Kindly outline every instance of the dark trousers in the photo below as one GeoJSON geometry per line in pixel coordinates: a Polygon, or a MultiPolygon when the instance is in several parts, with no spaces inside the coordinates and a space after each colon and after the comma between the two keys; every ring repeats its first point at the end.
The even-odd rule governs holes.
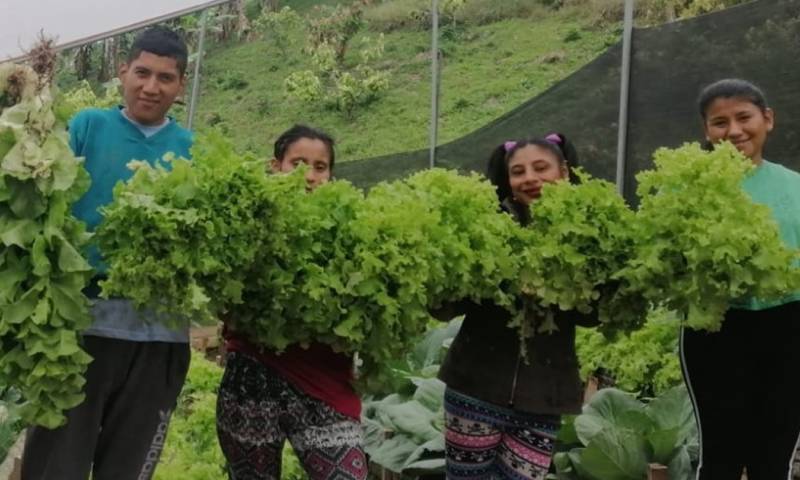
{"type": "Polygon", "coordinates": [[[67,425],[52,430],[40,427],[29,428],[23,457],[22,480],[87,480],[91,470],[93,480],[135,480],[151,478],[162,450],[170,417],[187,373],[190,355],[188,343],[139,342],[92,336],[85,336],[84,348],[94,359],[86,372],[85,399],[82,404],[67,412],[67,425]]]}
{"type": "Polygon", "coordinates": [[[711,333],[686,329],[682,331],[681,358],[684,376],[694,404],[701,436],[701,461],[698,480],[739,480],[743,469],[747,468],[748,480],[777,480],[790,478],[792,462],[800,431],[800,301],[784,305],[760,311],[729,310],[720,332],[711,333]]]}

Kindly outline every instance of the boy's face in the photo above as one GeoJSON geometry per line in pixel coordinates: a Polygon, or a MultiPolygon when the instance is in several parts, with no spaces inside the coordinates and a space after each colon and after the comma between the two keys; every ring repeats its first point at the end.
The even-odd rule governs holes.
{"type": "Polygon", "coordinates": [[[185,83],[185,78],[180,72],[176,60],[170,57],[164,57],[143,50],[138,57],[132,61],[121,66],[119,72],[127,114],[133,119],[144,125],[156,125],[162,123],[167,112],[177,98],[183,91],[185,83]]]}

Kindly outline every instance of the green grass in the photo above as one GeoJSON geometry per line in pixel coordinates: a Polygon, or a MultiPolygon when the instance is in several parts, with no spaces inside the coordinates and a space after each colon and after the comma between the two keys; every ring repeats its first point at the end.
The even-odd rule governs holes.
{"type": "MultiPolygon", "coordinates": [[[[409,28],[385,33],[385,56],[377,64],[390,72],[391,86],[381,99],[357,111],[354,119],[346,119],[337,112],[288,98],[284,92],[283,81],[291,72],[309,68],[309,58],[302,51],[304,40],[302,29],[294,32],[290,50],[285,57],[265,40],[218,46],[208,53],[196,126],[201,129],[214,125],[225,130],[239,147],[269,157],[272,142],[284,130],[296,122],[308,123],[329,131],[338,141],[337,156],[344,161],[417,149],[427,148],[430,112],[430,32],[409,28]]],[[[455,139],[476,129],[542,92],[600,54],[617,37],[608,31],[593,28],[575,12],[542,10],[543,14],[525,18],[508,19],[480,26],[443,27],[441,46],[443,53],[440,106],[440,143],[455,139]]],[[[379,35],[374,31],[366,30],[358,37],[379,35]]],[[[354,45],[350,54],[353,60],[358,51],[354,45]]]]}
{"type": "Polygon", "coordinates": [[[326,5],[334,6],[338,4],[346,4],[350,2],[346,0],[283,0],[280,4],[281,7],[285,6],[289,6],[293,9],[299,12],[304,12],[313,9],[315,6],[326,5]]]}

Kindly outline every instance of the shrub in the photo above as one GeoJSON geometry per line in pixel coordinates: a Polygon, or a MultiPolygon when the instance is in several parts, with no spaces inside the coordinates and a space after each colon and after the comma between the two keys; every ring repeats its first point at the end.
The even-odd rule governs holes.
{"type": "MultiPolygon", "coordinates": [[[[379,31],[388,32],[399,29],[411,27],[418,27],[423,23],[423,19],[419,19],[414,16],[416,12],[429,11],[431,3],[430,0],[394,0],[381,3],[364,11],[364,19],[371,29],[379,31]]],[[[429,19],[427,23],[429,26],[429,19]]]]}
{"type": "MultiPolygon", "coordinates": [[[[638,26],[649,26],[691,17],[702,14],[730,7],[745,2],[745,0],[636,0],[634,15],[638,26]]],[[[564,6],[578,9],[590,18],[592,23],[598,26],[604,26],[623,21],[624,15],[624,2],[620,0],[564,0],[564,6]]]]}
{"type": "Polygon", "coordinates": [[[254,22],[254,29],[263,36],[264,39],[273,43],[283,56],[286,56],[288,47],[290,42],[290,34],[300,26],[301,22],[301,17],[293,10],[289,7],[285,7],[278,11],[269,11],[265,10],[254,22]]]}
{"type": "MultiPolygon", "coordinates": [[[[551,0],[505,0],[501,3],[494,0],[440,0],[440,24],[455,23],[467,25],[480,25],[511,18],[526,18],[541,14],[545,11],[544,6],[555,6],[560,2],[551,0]]],[[[372,29],[387,32],[403,28],[414,28],[429,29],[431,22],[431,2],[427,0],[394,0],[382,3],[365,11],[364,18],[372,29]]]]}
{"type": "Polygon", "coordinates": [[[370,63],[382,58],[384,49],[383,34],[375,40],[365,37],[362,40],[363,47],[360,51],[360,61],[354,68],[346,69],[337,60],[337,54],[334,48],[327,44],[320,45],[313,50],[312,57],[315,69],[295,72],[285,79],[284,85],[288,95],[308,103],[320,103],[327,108],[338,111],[346,118],[352,118],[356,109],[367,105],[376,100],[389,86],[388,73],[371,67],[370,63]]]}
{"type": "Polygon", "coordinates": [[[233,71],[227,71],[220,76],[214,79],[214,82],[217,87],[222,90],[241,90],[248,86],[249,82],[241,72],[233,71]]]}

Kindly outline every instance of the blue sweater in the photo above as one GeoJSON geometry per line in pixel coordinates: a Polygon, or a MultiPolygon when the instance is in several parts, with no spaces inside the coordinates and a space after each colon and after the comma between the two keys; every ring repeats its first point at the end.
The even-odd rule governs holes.
{"type": "MultiPolygon", "coordinates": [[[[79,112],[69,124],[70,144],[76,156],[85,158],[84,163],[92,182],[89,190],[73,207],[74,215],[85,222],[91,232],[99,225],[102,219],[99,209],[113,200],[113,187],[119,182],[129,180],[134,173],[126,167],[131,160],[142,160],[152,164],[169,152],[173,152],[176,156],[188,158],[192,139],[191,133],[172,120],[153,136],[146,137],[139,128],[124,116],[119,106],[108,109],[89,109],[79,112]]],[[[92,309],[94,320],[93,326],[84,334],[138,341],[187,341],[186,332],[169,330],[147,318],[152,317],[153,313],[136,311],[127,300],[97,300],[92,309]]],[[[97,248],[92,246],[87,253],[90,264],[100,273],[105,273],[106,267],[97,248]]]]}
{"type": "MultiPolygon", "coordinates": [[[[173,152],[176,156],[188,158],[192,139],[191,133],[172,121],[158,132],[148,138],[129,120],[123,115],[119,107],[108,109],[89,109],[81,111],[71,121],[69,127],[71,147],[76,156],[85,158],[85,167],[91,176],[91,188],[73,207],[73,214],[87,224],[89,230],[93,231],[102,220],[99,208],[110,203],[113,198],[113,187],[120,181],[126,181],[132,177],[133,173],[126,165],[133,160],[143,160],[152,164],[169,152],[173,152]]],[[[89,263],[101,273],[106,272],[96,248],[89,252],[89,263]]]]}

